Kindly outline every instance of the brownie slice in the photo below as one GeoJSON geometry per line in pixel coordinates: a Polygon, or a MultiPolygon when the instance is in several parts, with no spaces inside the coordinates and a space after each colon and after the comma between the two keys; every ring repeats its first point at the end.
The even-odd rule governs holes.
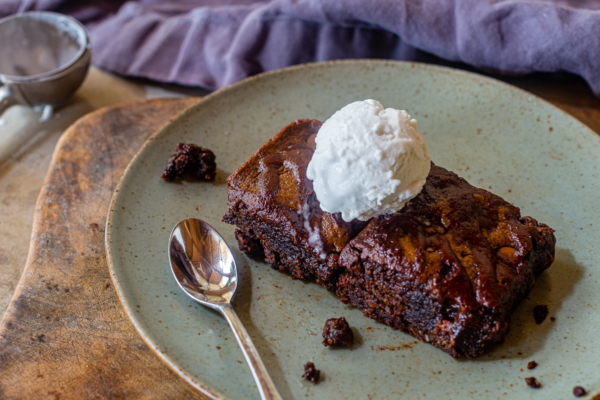
{"type": "Polygon", "coordinates": [[[345,270],[337,284],[337,294],[345,302],[349,302],[363,311],[364,315],[406,332],[443,350],[457,359],[462,355],[472,359],[506,337],[512,311],[533,287],[535,280],[554,260],[555,237],[552,229],[530,217],[521,217],[519,209],[488,191],[474,187],[455,174],[433,164],[427,181],[421,193],[408,203],[400,212],[374,218],[368,225],[341,253],[339,263],[345,270]]]}
{"type": "Polygon", "coordinates": [[[284,127],[231,175],[228,179],[228,210],[222,220],[238,227],[235,233],[241,250],[252,256],[264,255],[273,268],[287,271],[296,278],[316,281],[328,289],[334,290],[337,279],[342,271],[338,263],[339,254],[353,237],[365,226],[367,222],[357,221],[350,223],[344,222],[339,213],[333,214],[322,211],[313,189],[312,182],[306,178],[306,170],[315,149],[315,137],[322,123],[316,120],[298,120],[284,127]]]}
{"type": "Polygon", "coordinates": [[[506,336],[512,311],[531,289],[536,279],[553,262],[555,241],[552,229],[529,217],[521,217],[519,209],[493,194],[472,186],[454,173],[433,165],[422,192],[408,203],[400,212],[378,217],[367,223],[362,221],[344,222],[339,214],[322,212],[311,183],[306,177],[306,169],[315,148],[315,137],[322,123],[315,120],[298,120],[283,128],[228,178],[228,209],[223,221],[237,225],[236,236],[241,250],[250,255],[263,256],[274,268],[287,271],[295,278],[314,280],[363,311],[365,315],[435,345],[456,358],[478,356],[506,336]]]}

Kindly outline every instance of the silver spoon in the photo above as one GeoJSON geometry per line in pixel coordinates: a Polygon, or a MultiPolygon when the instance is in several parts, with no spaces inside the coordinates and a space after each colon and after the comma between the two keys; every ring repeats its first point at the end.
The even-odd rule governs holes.
{"type": "Polygon", "coordinates": [[[260,357],[246,330],[230,304],[237,288],[238,281],[236,264],[233,256],[226,242],[212,226],[202,220],[191,218],[179,222],[172,231],[169,242],[169,258],[172,271],[177,282],[186,294],[198,303],[217,310],[223,314],[231,327],[254,377],[262,398],[268,400],[281,398],[260,357]]]}

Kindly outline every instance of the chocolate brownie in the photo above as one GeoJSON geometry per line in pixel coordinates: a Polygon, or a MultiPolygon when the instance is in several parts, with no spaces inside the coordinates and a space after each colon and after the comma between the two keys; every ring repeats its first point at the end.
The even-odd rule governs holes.
{"type": "Polygon", "coordinates": [[[536,362],[534,360],[530,361],[527,365],[527,369],[530,370],[534,369],[538,366],[537,362],[536,362]]]}
{"type": "Polygon", "coordinates": [[[340,254],[340,264],[345,270],[337,283],[337,293],[344,302],[349,302],[362,310],[365,315],[435,345],[457,359],[462,355],[472,359],[506,337],[512,311],[531,289],[537,277],[553,263],[555,239],[552,229],[530,217],[521,217],[519,209],[486,190],[475,188],[457,175],[433,164],[430,173],[422,191],[399,212],[375,218],[340,254]]]}
{"type": "Polygon", "coordinates": [[[283,128],[228,178],[228,209],[223,221],[237,225],[236,235],[241,250],[254,255],[262,253],[273,268],[288,271],[293,277],[316,281],[359,309],[367,316],[433,344],[456,358],[478,356],[506,336],[512,311],[531,289],[536,279],[553,262],[555,239],[552,229],[530,217],[521,217],[519,209],[490,192],[472,186],[455,174],[433,164],[423,190],[399,212],[378,217],[367,223],[362,221],[344,222],[340,215],[322,212],[306,170],[315,148],[314,139],[322,123],[315,120],[298,120],[283,128]]]}
{"type": "Polygon", "coordinates": [[[166,167],[161,176],[164,180],[171,181],[188,176],[199,180],[214,181],[216,176],[216,155],[209,149],[192,144],[178,143],[174,154],[169,159],[166,167]]]}
{"type": "Polygon", "coordinates": [[[298,120],[286,126],[264,145],[228,178],[228,210],[223,219],[227,223],[237,225],[236,237],[242,251],[254,255],[264,252],[265,259],[273,268],[287,271],[295,278],[314,280],[330,290],[335,290],[335,284],[341,271],[338,262],[339,254],[347,244],[367,223],[359,221],[348,223],[342,220],[340,213],[332,214],[322,211],[313,189],[312,182],[306,178],[306,170],[315,148],[315,137],[322,123],[315,120],[298,120]]]}
{"type": "Polygon", "coordinates": [[[346,319],[343,316],[339,318],[332,318],[327,320],[323,329],[322,335],[324,339],[322,344],[325,346],[345,346],[350,347],[354,342],[354,335],[346,319]]]}
{"type": "Polygon", "coordinates": [[[534,377],[527,377],[529,378],[525,378],[525,380],[526,384],[532,388],[537,389],[541,388],[541,385],[539,381],[534,377]]]}
{"type": "Polygon", "coordinates": [[[305,371],[301,378],[303,378],[315,384],[319,382],[320,376],[320,370],[317,370],[313,362],[307,362],[304,367],[305,371]]]}

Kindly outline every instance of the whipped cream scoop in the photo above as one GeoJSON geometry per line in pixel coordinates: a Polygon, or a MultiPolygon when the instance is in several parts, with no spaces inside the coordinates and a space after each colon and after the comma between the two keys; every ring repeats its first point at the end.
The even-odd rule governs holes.
{"type": "Polygon", "coordinates": [[[422,190],[430,169],[430,158],[425,140],[417,130],[417,122],[405,110],[384,109],[380,102],[370,99],[349,104],[338,111],[321,126],[316,138],[316,149],[307,169],[307,178],[313,181],[313,187],[322,210],[331,213],[341,212],[343,220],[348,222],[357,219],[364,221],[377,216],[395,212],[403,208],[405,204],[422,190]]]}

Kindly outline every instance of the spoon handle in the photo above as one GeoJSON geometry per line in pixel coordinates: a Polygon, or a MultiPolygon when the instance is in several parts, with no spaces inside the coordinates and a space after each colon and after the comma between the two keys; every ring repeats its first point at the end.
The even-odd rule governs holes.
{"type": "Polygon", "coordinates": [[[233,308],[229,303],[220,308],[233,330],[235,336],[241,348],[247,362],[251,370],[263,400],[281,400],[282,398],[270,377],[252,341],[243,325],[239,319],[233,308]]]}

